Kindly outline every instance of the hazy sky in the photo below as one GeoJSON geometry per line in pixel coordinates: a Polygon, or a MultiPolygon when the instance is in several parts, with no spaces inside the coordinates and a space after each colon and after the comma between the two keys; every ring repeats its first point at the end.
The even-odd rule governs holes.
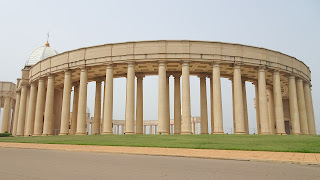
{"type": "MultiPolygon", "coordinates": [[[[219,41],[244,44],[276,50],[295,57],[305,62],[312,72],[312,85],[313,99],[317,130],[320,131],[320,98],[318,94],[320,90],[320,54],[320,1],[269,0],[263,1],[243,1],[185,0],[146,0],[82,1],[78,0],[60,1],[31,0],[27,1],[0,0],[0,81],[10,81],[16,83],[16,79],[21,77],[21,70],[32,51],[36,48],[45,44],[47,32],[50,32],[50,45],[60,53],[66,51],[87,46],[128,41],[175,39],[219,41]]],[[[157,76],[147,76],[144,81],[144,120],[157,120],[158,88],[157,76]]],[[[125,78],[114,79],[114,119],[125,119],[125,91],[126,83],[125,78]]],[[[230,132],[232,127],[232,113],[231,84],[229,80],[222,78],[223,114],[225,132],[230,132]]],[[[192,116],[200,116],[199,78],[191,76],[191,100],[192,116]]],[[[255,112],[253,103],[254,93],[254,86],[247,82],[247,92],[249,116],[249,126],[252,133],[256,126],[255,119],[255,112]]],[[[93,113],[95,84],[89,82],[88,89],[88,106],[93,113]]],[[[173,78],[170,83],[171,113],[173,119],[173,78]]]]}

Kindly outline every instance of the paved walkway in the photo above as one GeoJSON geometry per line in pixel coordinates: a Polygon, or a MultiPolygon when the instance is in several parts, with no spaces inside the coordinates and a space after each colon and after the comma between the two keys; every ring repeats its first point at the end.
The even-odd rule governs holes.
{"type": "Polygon", "coordinates": [[[320,179],[320,166],[316,165],[306,165],[282,163],[258,162],[196,158],[161,156],[122,154],[105,153],[79,152],[33,149],[7,148],[0,148],[0,158],[2,163],[0,163],[0,179],[21,180],[36,180],[40,179],[49,180],[65,179],[70,180],[103,180],[107,179],[128,180],[126,179],[135,180],[147,179],[158,180],[192,180],[196,179],[243,180],[270,180],[268,179],[295,180],[308,179],[313,180],[320,179]]]}
{"type": "Polygon", "coordinates": [[[21,143],[10,143],[0,142],[0,147],[13,148],[39,149],[56,150],[70,151],[93,152],[113,153],[130,154],[151,155],[166,156],[189,157],[216,159],[244,160],[257,161],[276,162],[280,162],[302,164],[311,164],[320,165],[320,153],[302,153],[280,152],[254,151],[225,150],[199,149],[168,148],[141,147],[108,146],[79,145],[50,144],[43,144],[21,143]]]}

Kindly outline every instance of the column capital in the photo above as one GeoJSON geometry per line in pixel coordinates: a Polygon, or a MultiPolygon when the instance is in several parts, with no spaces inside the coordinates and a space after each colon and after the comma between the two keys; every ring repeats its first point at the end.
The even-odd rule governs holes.
{"type": "Polygon", "coordinates": [[[68,72],[71,73],[71,70],[69,68],[65,68],[61,70],[66,73],[68,72]]]}
{"type": "Polygon", "coordinates": [[[136,74],[137,79],[143,79],[145,76],[145,74],[136,73],[135,76],[136,74]]]}
{"type": "Polygon", "coordinates": [[[104,62],[103,65],[107,67],[112,66],[113,66],[115,65],[111,62],[104,62]]]}
{"type": "Polygon", "coordinates": [[[87,71],[91,68],[89,68],[85,66],[81,66],[80,69],[81,72],[87,71]]]}
{"type": "Polygon", "coordinates": [[[96,83],[100,83],[105,80],[103,79],[105,78],[100,77],[96,78],[94,78],[94,81],[98,82],[96,83]]]}
{"type": "Polygon", "coordinates": [[[305,81],[304,84],[306,86],[312,87],[312,85],[310,81],[305,81]]]}
{"type": "Polygon", "coordinates": [[[240,65],[241,67],[243,63],[240,61],[236,61],[233,63],[233,67],[239,67],[240,69],[240,65]]]}
{"type": "Polygon", "coordinates": [[[294,73],[290,73],[288,76],[289,79],[295,79],[296,77],[294,73]]]}
{"type": "Polygon", "coordinates": [[[210,64],[214,67],[219,67],[222,62],[223,61],[214,61],[210,64]]]}
{"type": "Polygon", "coordinates": [[[52,75],[52,74],[48,76],[48,81],[50,79],[54,79],[55,77],[55,75],[52,75]]]}
{"type": "Polygon", "coordinates": [[[38,80],[40,83],[40,81],[43,82],[45,81],[45,78],[44,77],[40,77],[38,80]]]}
{"type": "Polygon", "coordinates": [[[188,63],[188,66],[191,62],[191,60],[182,60],[181,63],[183,65],[187,65],[188,63]]]}
{"type": "Polygon", "coordinates": [[[159,60],[156,62],[160,65],[166,65],[168,61],[166,60],[159,60]]]}
{"type": "Polygon", "coordinates": [[[233,66],[234,69],[240,69],[241,68],[241,64],[237,63],[234,63],[233,66]]]}
{"type": "Polygon", "coordinates": [[[127,66],[134,66],[135,65],[135,61],[131,60],[129,60],[125,62],[129,65],[127,66]]]}
{"type": "Polygon", "coordinates": [[[49,76],[51,78],[53,78],[57,75],[50,73],[46,73],[46,76],[49,80],[49,76]]]}
{"type": "Polygon", "coordinates": [[[297,83],[299,81],[300,83],[300,81],[304,82],[302,78],[298,77],[296,79],[297,83]]]}
{"type": "Polygon", "coordinates": [[[27,82],[22,81],[21,83],[21,87],[24,86],[29,86],[29,83],[27,82]]]}
{"type": "Polygon", "coordinates": [[[278,67],[274,68],[272,70],[273,73],[280,72],[280,68],[278,67]]]}
{"type": "Polygon", "coordinates": [[[280,75],[280,72],[278,68],[277,69],[273,69],[273,72],[272,70],[273,75],[280,75]]]}
{"type": "Polygon", "coordinates": [[[207,77],[207,74],[203,73],[201,73],[197,75],[199,77],[197,78],[204,79],[207,77]]]}
{"type": "Polygon", "coordinates": [[[258,71],[265,71],[266,67],[266,66],[261,65],[258,67],[258,71]]]}

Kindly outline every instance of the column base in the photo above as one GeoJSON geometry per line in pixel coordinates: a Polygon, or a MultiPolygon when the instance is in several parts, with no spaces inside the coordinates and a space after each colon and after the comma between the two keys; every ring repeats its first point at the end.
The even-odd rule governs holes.
{"type": "Polygon", "coordinates": [[[31,135],[24,135],[24,137],[29,137],[33,135],[31,135]]]}
{"type": "Polygon", "coordinates": [[[271,135],[271,132],[260,132],[261,135],[271,135]]]}
{"type": "Polygon", "coordinates": [[[70,135],[67,133],[59,133],[59,135],[70,135]]]}
{"type": "Polygon", "coordinates": [[[193,133],[190,132],[181,132],[181,135],[189,135],[193,133]]]}
{"type": "Polygon", "coordinates": [[[224,132],[214,132],[211,134],[224,134],[224,132]]]}
{"type": "Polygon", "coordinates": [[[248,134],[245,132],[235,132],[235,134],[248,134]]]}
{"type": "Polygon", "coordinates": [[[285,133],[277,133],[277,135],[288,135],[285,133]]]}
{"type": "Polygon", "coordinates": [[[40,136],[52,136],[52,134],[43,134],[40,136]]]}
{"type": "Polygon", "coordinates": [[[114,133],[112,132],[102,132],[102,135],[112,135],[114,133]]]}
{"type": "Polygon", "coordinates": [[[76,135],[86,135],[86,133],[81,133],[83,132],[79,133],[74,134],[76,135]]]}
{"type": "Polygon", "coordinates": [[[128,135],[133,134],[135,134],[135,132],[125,132],[126,136],[128,133],[128,135]]]}
{"type": "Polygon", "coordinates": [[[167,132],[157,132],[157,134],[162,135],[169,135],[169,133],[167,132]]]}

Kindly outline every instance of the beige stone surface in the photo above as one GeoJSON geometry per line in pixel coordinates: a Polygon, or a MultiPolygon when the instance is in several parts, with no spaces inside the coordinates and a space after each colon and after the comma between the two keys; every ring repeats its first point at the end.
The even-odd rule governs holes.
{"type": "Polygon", "coordinates": [[[82,68],[81,71],[80,76],[79,95],[79,100],[77,116],[77,124],[76,135],[82,135],[86,134],[86,130],[85,128],[86,122],[86,118],[87,100],[87,87],[88,71],[86,68],[82,68]]]}
{"type": "Polygon", "coordinates": [[[103,109],[104,107],[103,114],[103,119],[102,128],[103,126],[102,134],[111,134],[112,132],[112,127],[113,109],[113,66],[111,65],[107,65],[106,70],[105,90],[104,95],[104,104],[103,109]]]}

